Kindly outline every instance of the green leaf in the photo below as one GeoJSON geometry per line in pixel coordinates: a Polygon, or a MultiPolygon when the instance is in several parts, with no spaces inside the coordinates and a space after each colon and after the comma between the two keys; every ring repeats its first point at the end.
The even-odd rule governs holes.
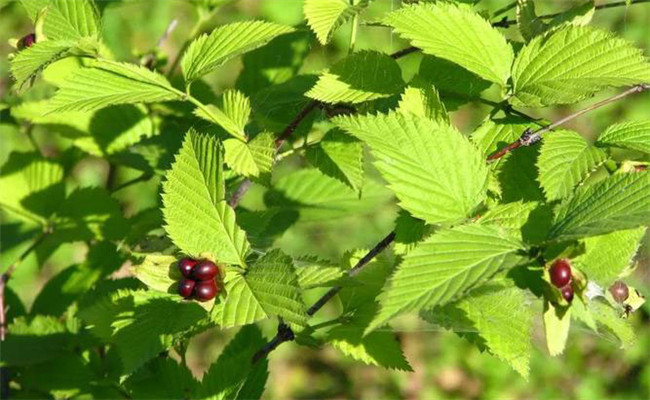
{"type": "Polygon", "coordinates": [[[278,250],[272,250],[259,259],[242,275],[237,273],[227,275],[225,281],[227,295],[224,302],[218,306],[219,310],[218,323],[224,328],[251,323],[261,319],[279,316],[287,323],[297,326],[305,326],[307,318],[305,306],[302,299],[295,270],[291,258],[278,250]]]}
{"type": "Polygon", "coordinates": [[[279,35],[293,32],[293,28],[263,21],[248,21],[228,24],[215,29],[209,35],[205,34],[192,41],[183,56],[181,63],[184,77],[187,82],[191,82],[212,71],[229,60],[239,55],[262,46],[279,35]]]}
{"type": "Polygon", "coordinates": [[[236,90],[226,90],[221,97],[219,107],[211,105],[206,106],[210,112],[209,113],[200,108],[195,109],[195,114],[200,117],[216,124],[220,126],[233,136],[243,138],[247,136],[244,129],[250,116],[251,111],[250,100],[242,93],[236,90]]]}
{"type": "Polygon", "coordinates": [[[390,96],[399,92],[404,84],[399,66],[395,60],[388,55],[374,51],[364,50],[350,55],[335,64],[327,71],[320,75],[318,82],[305,96],[327,103],[349,103],[354,104],[390,96]]]}
{"type": "Polygon", "coordinates": [[[576,5],[554,17],[549,21],[549,25],[552,27],[562,26],[564,24],[568,24],[582,26],[589,24],[591,21],[595,12],[595,7],[594,0],[588,0],[583,3],[576,5]]]}
{"type": "Polygon", "coordinates": [[[536,202],[523,202],[519,201],[505,204],[500,204],[490,209],[478,219],[478,223],[488,225],[496,225],[508,230],[513,237],[517,237],[521,239],[526,243],[541,243],[546,237],[551,224],[552,214],[550,207],[536,202]]]}
{"type": "Polygon", "coordinates": [[[43,9],[47,6],[50,0],[19,0],[21,4],[24,8],[28,15],[31,21],[35,23],[40,12],[43,9]]]}
{"type": "Polygon", "coordinates": [[[182,277],[178,269],[177,264],[178,259],[175,256],[155,253],[156,254],[147,254],[141,263],[133,266],[131,270],[134,276],[146,285],[151,289],[170,294],[176,293],[177,284],[182,277]]]}
{"type": "Polygon", "coordinates": [[[191,398],[202,399],[258,399],[261,395],[268,376],[268,362],[265,358],[253,365],[250,360],[257,350],[262,348],[266,343],[259,329],[254,324],[241,328],[237,334],[228,344],[215,363],[213,363],[203,377],[200,386],[197,386],[191,398]]]}
{"type": "Polygon", "coordinates": [[[501,192],[500,194],[501,200],[504,203],[523,200],[524,201],[544,201],[544,195],[539,183],[539,175],[537,166],[537,162],[540,150],[539,146],[530,146],[521,148],[507,156],[501,162],[495,163],[493,169],[496,175],[501,192]]]}
{"type": "Polygon", "coordinates": [[[439,95],[435,87],[423,79],[416,77],[409,84],[402,95],[397,110],[404,114],[411,114],[420,117],[428,118],[440,124],[451,124],[450,119],[444,104],[441,100],[439,95]]]}
{"type": "Polygon", "coordinates": [[[470,292],[468,296],[456,303],[426,311],[419,314],[427,321],[455,329],[445,319],[448,315],[453,318],[454,312],[445,311],[452,307],[462,312],[462,319],[471,322],[472,327],[483,340],[490,352],[506,362],[526,379],[528,379],[530,358],[532,350],[531,337],[533,314],[524,291],[516,287],[510,285],[494,282],[478,288],[470,292]]]}
{"type": "Polygon", "coordinates": [[[34,77],[47,66],[57,60],[63,58],[74,45],[74,42],[67,40],[61,40],[57,41],[47,40],[49,41],[39,42],[34,44],[30,47],[18,52],[15,58],[11,59],[11,73],[16,82],[16,86],[20,88],[28,81],[34,77]]]}
{"type": "Polygon", "coordinates": [[[599,331],[605,330],[614,334],[621,341],[621,348],[629,348],[636,342],[636,335],[634,329],[629,322],[624,319],[622,319],[620,313],[610,306],[598,301],[592,301],[589,308],[599,327],[599,331]]]}
{"type": "Polygon", "coordinates": [[[312,165],[319,169],[324,174],[340,181],[349,186],[358,193],[361,194],[364,176],[363,161],[363,144],[356,139],[335,128],[327,132],[325,136],[320,141],[318,146],[306,148],[306,157],[312,165]]]}
{"type": "Polygon", "coordinates": [[[615,147],[639,151],[650,155],[650,121],[630,121],[616,124],[609,126],[597,139],[596,146],[615,147]]]}
{"type": "Polygon", "coordinates": [[[49,40],[66,39],[78,39],[87,37],[99,39],[100,31],[100,23],[99,14],[92,0],[51,0],[48,5],[45,12],[43,27],[43,32],[49,40]]]}
{"type": "Polygon", "coordinates": [[[222,143],[225,151],[225,161],[231,168],[239,174],[249,177],[259,178],[265,175],[269,176],[273,165],[275,152],[275,142],[274,135],[269,132],[262,132],[246,144],[238,139],[227,139],[222,143]]]}
{"type": "Polygon", "coordinates": [[[222,159],[222,150],[218,142],[213,138],[199,134],[191,129],[186,135],[181,149],[163,185],[163,214],[166,222],[165,229],[172,240],[183,252],[197,258],[202,252],[210,252],[221,262],[246,266],[245,259],[249,246],[245,232],[236,225],[234,210],[225,202],[222,159]]]}
{"type": "Polygon", "coordinates": [[[179,398],[183,398],[199,384],[194,378],[190,370],[173,359],[169,357],[154,358],[142,368],[138,370],[125,381],[124,385],[133,398],[144,399],[179,398]]]}
{"type": "Polygon", "coordinates": [[[321,44],[326,45],[331,39],[334,32],[348,20],[368,6],[369,0],[352,1],[344,0],[305,0],[303,10],[308,24],[321,44]]]}
{"type": "Polygon", "coordinates": [[[518,28],[522,36],[527,42],[544,32],[547,28],[546,24],[536,15],[534,0],[517,0],[517,4],[516,15],[518,28]]]}
{"type": "Polygon", "coordinates": [[[391,199],[390,193],[373,180],[366,179],[362,191],[361,197],[347,186],[336,179],[328,177],[315,169],[302,169],[283,177],[274,184],[272,190],[265,194],[264,200],[267,207],[297,212],[301,221],[323,221],[355,215],[363,215],[373,212],[391,199]]]}
{"type": "Polygon", "coordinates": [[[510,74],[510,68],[514,57],[512,48],[505,39],[489,22],[467,8],[445,3],[411,5],[390,13],[385,19],[386,23],[393,27],[399,35],[410,41],[411,45],[422,49],[424,53],[451,61],[487,80],[505,87],[510,74]]]}
{"type": "Polygon", "coordinates": [[[88,68],[80,68],[65,81],[53,98],[50,112],[73,111],[89,111],[117,104],[147,103],[182,99],[182,94],[172,87],[164,76],[140,66],[132,64],[104,60],[92,62],[88,68]]]}
{"type": "Polygon", "coordinates": [[[641,51],[622,39],[614,37],[611,33],[590,27],[567,26],[548,34],[535,38],[519,52],[513,66],[512,76],[515,99],[526,106],[539,107],[556,104],[570,104],[589,97],[598,91],[610,86],[626,86],[650,81],[650,66],[641,51]]]}
{"type": "Polygon", "coordinates": [[[564,240],[599,235],[618,230],[629,229],[650,224],[650,196],[646,196],[650,189],[650,172],[638,172],[636,173],[618,174],[587,187],[582,187],[577,190],[574,195],[557,208],[553,226],[549,234],[549,239],[564,240]]]}
{"type": "Polygon", "coordinates": [[[0,185],[3,189],[3,194],[0,200],[0,207],[14,215],[26,220],[43,224],[47,218],[51,216],[60,204],[64,197],[65,191],[63,184],[64,171],[62,166],[35,153],[21,153],[13,152],[0,170],[0,185]]]}
{"type": "Polygon", "coordinates": [[[3,343],[3,348],[0,357],[3,365],[27,365],[34,364],[60,357],[72,348],[75,338],[56,317],[37,315],[32,318],[20,317],[15,319],[7,328],[9,333],[3,343]]]}
{"type": "Polygon", "coordinates": [[[469,216],[473,210],[485,197],[487,184],[487,169],[480,153],[464,136],[453,127],[436,123],[426,118],[391,113],[387,115],[343,117],[334,118],[335,124],[368,144],[376,158],[375,164],[400,202],[400,206],[416,217],[433,224],[458,222],[469,216]]]}
{"type": "Polygon", "coordinates": [[[539,171],[539,181],[548,201],[563,199],[571,195],[575,186],[583,182],[591,172],[607,160],[607,155],[601,150],[591,145],[581,136],[577,133],[572,131],[556,131],[544,138],[537,164],[539,171]]]}
{"type": "Polygon", "coordinates": [[[298,283],[301,289],[306,290],[321,287],[330,287],[340,283],[341,278],[345,276],[345,271],[338,266],[331,262],[318,259],[314,257],[304,257],[295,261],[298,283]]]}
{"type": "Polygon", "coordinates": [[[421,242],[410,252],[406,255],[380,296],[381,310],[371,323],[366,332],[370,331],[387,323],[394,317],[403,313],[444,304],[491,277],[500,270],[514,265],[520,259],[515,253],[523,247],[520,241],[511,237],[497,227],[478,225],[464,225],[451,229],[440,231],[421,242]]]}
{"type": "Polygon", "coordinates": [[[399,343],[392,332],[372,332],[363,337],[363,330],[345,324],[337,327],[328,332],[327,342],[347,356],[369,365],[381,366],[385,368],[406,371],[414,371],[405,358],[399,343]]]}
{"type": "MultiPolygon", "coordinates": [[[[535,125],[529,121],[522,118],[511,117],[507,117],[502,119],[489,119],[483,122],[471,135],[471,140],[482,152],[485,157],[513,142],[518,139],[526,129],[535,127],[535,125]]],[[[504,158],[510,157],[507,154],[504,158]]]]}
{"type": "Polygon", "coordinates": [[[556,356],[563,353],[565,349],[570,327],[571,317],[571,308],[561,308],[552,304],[548,300],[544,300],[544,324],[547,347],[551,356],[556,356]]]}
{"type": "Polygon", "coordinates": [[[641,227],[636,229],[617,231],[603,235],[591,237],[584,240],[585,252],[573,260],[580,270],[586,274],[590,281],[594,281],[604,287],[609,287],[631,263],[641,244],[640,242],[646,231],[647,227],[641,227]]]}

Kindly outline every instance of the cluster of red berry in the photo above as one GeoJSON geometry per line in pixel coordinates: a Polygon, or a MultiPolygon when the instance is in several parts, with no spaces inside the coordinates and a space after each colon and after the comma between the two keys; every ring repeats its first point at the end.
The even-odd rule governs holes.
{"type": "Polygon", "coordinates": [[[219,288],[215,281],[215,278],[220,278],[218,268],[214,262],[207,260],[196,260],[188,258],[183,258],[178,263],[178,267],[184,279],[180,280],[178,288],[178,292],[183,298],[187,299],[194,298],[200,301],[208,301],[216,297],[219,291],[219,288]]]}
{"type": "Polygon", "coordinates": [[[552,265],[549,271],[551,283],[558,288],[559,288],[562,296],[567,302],[571,303],[574,296],[573,288],[571,287],[572,275],[571,266],[568,259],[557,259],[552,265]]]}

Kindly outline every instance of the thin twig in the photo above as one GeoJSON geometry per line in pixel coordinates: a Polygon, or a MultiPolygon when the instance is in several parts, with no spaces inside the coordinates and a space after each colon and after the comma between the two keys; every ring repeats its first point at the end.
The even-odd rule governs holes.
{"type": "Polygon", "coordinates": [[[146,172],[144,172],[139,176],[123,183],[111,189],[110,190],[111,193],[114,193],[132,185],[141,182],[146,181],[154,176],[153,175],[153,174],[146,172]]]}
{"type": "Polygon", "coordinates": [[[588,112],[599,108],[619,100],[631,94],[643,92],[650,89],[650,84],[641,84],[632,87],[623,92],[600,101],[556,121],[546,126],[540,128],[534,131],[527,129],[523,132],[520,138],[495,152],[486,159],[489,161],[493,161],[502,157],[512,151],[520,147],[529,146],[541,140],[541,135],[550,131],[561,125],[578,117],[588,112]]]}
{"type": "Polygon", "coordinates": [[[8,282],[16,268],[30,253],[36,249],[36,248],[45,238],[51,231],[49,230],[45,230],[38,236],[36,238],[32,244],[22,253],[14,263],[10,265],[4,273],[0,277],[0,341],[4,341],[6,333],[6,311],[4,299],[5,289],[8,282]]]}

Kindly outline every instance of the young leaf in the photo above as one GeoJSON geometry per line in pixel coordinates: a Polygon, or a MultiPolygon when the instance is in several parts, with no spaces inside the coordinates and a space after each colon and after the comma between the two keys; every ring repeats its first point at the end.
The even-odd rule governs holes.
{"type": "Polygon", "coordinates": [[[170,294],[176,293],[178,281],[182,278],[177,266],[178,258],[171,255],[153,253],[147,254],[141,264],[133,266],[131,270],[134,276],[151,289],[170,294]]]}
{"type": "Polygon", "coordinates": [[[330,40],[335,31],[348,20],[368,6],[369,0],[356,0],[352,1],[344,0],[305,0],[304,5],[304,13],[308,24],[321,44],[326,45],[330,40]]]}
{"type": "Polygon", "coordinates": [[[165,229],[172,240],[183,252],[197,258],[202,252],[211,252],[219,262],[244,266],[249,247],[245,232],[236,225],[234,210],[225,201],[222,167],[222,148],[215,139],[190,130],[186,135],[183,145],[163,185],[163,214],[166,222],[165,229]]]}
{"type": "Polygon", "coordinates": [[[52,108],[51,113],[65,111],[89,111],[117,104],[147,103],[182,99],[183,94],[174,89],[163,75],[134,64],[121,63],[105,60],[91,62],[89,68],[80,68],[67,79],[52,99],[52,108]]]}
{"type": "Polygon", "coordinates": [[[399,343],[392,332],[372,332],[363,337],[363,330],[347,324],[337,326],[328,333],[327,342],[347,356],[369,365],[381,366],[385,368],[412,372],[413,370],[404,356],[399,343]]]}
{"type": "Polygon", "coordinates": [[[353,54],[336,63],[327,71],[322,74],[316,84],[305,96],[327,103],[349,103],[354,104],[389,96],[397,93],[404,87],[400,68],[396,61],[386,54],[365,50],[353,54]]]}
{"type": "Polygon", "coordinates": [[[591,27],[567,26],[552,32],[535,38],[519,52],[513,66],[512,76],[515,99],[520,103],[532,107],[539,107],[556,104],[571,104],[591,96],[596,92],[609,86],[620,86],[631,85],[650,81],[650,65],[640,50],[624,40],[615,37],[610,33],[591,27]],[[601,57],[605,52],[608,57],[601,57]]]}
{"type": "Polygon", "coordinates": [[[477,225],[463,225],[451,229],[440,231],[421,242],[410,252],[406,255],[380,296],[381,310],[371,323],[366,332],[371,331],[389,322],[393,317],[406,312],[445,304],[464,292],[489,278],[500,270],[514,265],[520,259],[515,253],[523,247],[520,241],[507,235],[504,231],[496,227],[477,225]]]}
{"type": "Polygon", "coordinates": [[[278,250],[272,250],[259,259],[248,269],[244,275],[232,273],[226,276],[225,286],[227,294],[225,299],[219,306],[217,321],[224,328],[241,325],[245,325],[261,319],[278,316],[288,323],[297,326],[305,326],[307,318],[305,306],[302,299],[294,266],[291,258],[278,250]]]}
{"type": "Polygon", "coordinates": [[[15,80],[17,88],[21,88],[26,82],[34,77],[48,65],[57,60],[65,56],[68,51],[74,46],[74,42],[67,40],[61,40],[57,41],[49,40],[48,41],[35,43],[31,47],[24,49],[17,54],[15,58],[11,60],[11,73],[15,80]]]}
{"type": "Polygon", "coordinates": [[[601,150],[591,145],[578,133],[570,131],[556,131],[544,138],[537,164],[539,171],[539,181],[548,201],[563,199],[571,194],[574,187],[582,182],[592,171],[603,163],[607,158],[606,154],[601,150]]]}
{"type": "Polygon", "coordinates": [[[219,125],[229,133],[236,137],[244,138],[247,136],[244,129],[250,116],[251,111],[250,100],[242,93],[236,90],[227,90],[222,95],[219,107],[208,105],[209,113],[200,108],[195,109],[195,114],[202,118],[219,125]]]}
{"type": "Polygon", "coordinates": [[[363,168],[363,144],[355,138],[346,134],[339,129],[332,129],[322,138],[318,146],[310,147],[306,150],[306,157],[312,165],[319,169],[322,173],[338,180],[344,183],[360,194],[363,184],[364,173],[363,168]]]}
{"type": "Polygon", "coordinates": [[[637,172],[614,175],[589,187],[582,187],[577,190],[574,195],[557,208],[553,226],[549,234],[549,239],[564,240],[599,235],[618,230],[636,228],[650,223],[650,198],[647,194],[650,190],[650,172],[637,172]]]}
{"type": "Polygon", "coordinates": [[[440,97],[435,87],[423,79],[416,77],[409,84],[402,95],[397,110],[402,113],[415,115],[419,117],[423,117],[428,118],[440,124],[451,124],[450,119],[445,106],[440,97]]]}
{"type": "Polygon", "coordinates": [[[616,147],[639,151],[650,155],[650,121],[631,121],[629,122],[624,122],[612,125],[607,128],[604,133],[599,136],[596,144],[597,146],[616,147]]]}
{"type": "Polygon", "coordinates": [[[245,143],[237,139],[226,139],[223,143],[225,154],[225,161],[233,170],[240,174],[248,177],[259,178],[265,175],[270,175],[274,159],[275,149],[275,144],[274,135],[269,132],[262,132],[247,143],[245,143]]]}
{"type": "Polygon", "coordinates": [[[259,329],[254,324],[241,328],[234,338],[227,345],[215,363],[213,363],[202,378],[201,385],[197,385],[191,398],[202,399],[256,399],[260,398],[268,376],[268,360],[262,360],[254,365],[250,362],[255,351],[265,346],[266,342],[259,329]]]}
{"type": "Polygon", "coordinates": [[[277,36],[287,33],[293,32],[293,28],[263,21],[249,21],[234,23],[222,26],[212,31],[209,35],[203,34],[192,42],[184,53],[181,65],[185,79],[188,83],[199,78],[204,75],[211,72],[230,59],[248,51],[261,47],[277,36]]]}
{"type": "Polygon", "coordinates": [[[607,234],[588,238],[584,240],[585,252],[573,260],[579,267],[581,271],[585,273],[590,281],[594,281],[604,287],[609,287],[630,264],[634,256],[637,252],[641,244],[640,242],[646,231],[646,226],[634,229],[617,231],[607,234]]]}
{"type": "Polygon", "coordinates": [[[100,21],[98,12],[92,0],[51,0],[46,9],[44,19],[43,32],[49,40],[67,39],[93,38],[98,39],[100,34],[100,21]]]}
{"type": "Polygon", "coordinates": [[[375,164],[389,184],[391,189],[400,201],[400,206],[416,217],[433,224],[457,222],[467,217],[486,195],[487,179],[487,169],[479,151],[459,132],[451,126],[436,123],[426,118],[391,113],[387,115],[343,117],[334,118],[335,124],[367,143],[377,159],[375,164]]]}
{"type": "Polygon", "coordinates": [[[571,308],[561,308],[552,304],[548,300],[544,300],[544,323],[547,347],[551,356],[556,356],[562,354],[564,351],[569,332],[571,319],[571,308]]]}
{"type": "Polygon", "coordinates": [[[512,48],[501,34],[487,21],[477,14],[466,8],[446,3],[411,5],[390,13],[385,19],[386,23],[393,27],[398,34],[409,41],[412,45],[422,49],[425,54],[430,54],[453,62],[489,81],[505,86],[510,74],[510,68],[514,57],[512,48]]]}
{"type": "MultiPolygon", "coordinates": [[[[438,307],[431,310],[419,313],[422,318],[434,324],[449,325],[449,321],[445,321],[447,316],[454,317],[456,312],[444,312],[451,307],[463,312],[462,318],[469,320],[491,353],[508,363],[527,380],[529,373],[529,366],[532,347],[530,335],[532,327],[533,314],[524,291],[514,286],[495,282],[480,287],[472,291],[464,298],[456,303],[448,305],[442,308],[438,307]]],[[[449,328],[454,329],[454,323],[449,328]]]]}

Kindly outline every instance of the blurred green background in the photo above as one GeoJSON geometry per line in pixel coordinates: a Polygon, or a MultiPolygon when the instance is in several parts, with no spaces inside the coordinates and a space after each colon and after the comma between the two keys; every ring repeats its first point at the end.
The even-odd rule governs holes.
{"type": "MultiPolygon", "coordinates": [[[[494,399],[565,398],[592,399],[650,399],[650,307],[647,302],[632,318],[638,334],[638,344],[631,349],[621,350],[610,338],[595,335],[574,324],[566,352],[562,357],[550,358],[545,348],[541,322],[536,326],[530,380],[526,381],[498,359],[481,352],[455,334],[434,329],[414,318],[401,320],[396,329],[414,373],[397,372],[366,366],[346,358],[332,349],[313,350],[292,344],[284,345],[271,355],[269,380],[264,398],[490,398],[494,399]]],[[[122,1],[97,1],[103,10],[104,38],[118,59],[137,62],[138,56],[153,48],[172,20],[177,19],[178,25],[161,48],[173,59],[198,18],[190,1],[175,0],[122,1]]],[[[374,214],[299,223],[284,234],[275,245],[294,255],[312,253],[338,260],[345,251],[371,246],[392,229],[397,210],[389,201],[374,214]]],[[[83,259],[87,250],[83,244],[63,245],[40,269],[32,255],[15,273],[10,285],[28,308],[46,281],[60,270],[83,259]]],[[[261,18],[292,25],[303,25],[302,0],[231,1],[223,6],[206,28],[233,21],[261,18]]],[[[650,2],[597,11],[592,23],[613,31],[650,53],[650,2]]],[[[13,50],[8,44],[9,38],[19,38],[33,30],[20,4],[14,1],[0,1],[0,94],[4,103],[13,104],[20,101],[12,91],[7,56],[13,50]]],[[[588,138],[594,138],[609,124],[628,119],[648,119],[650,115],[650,94],[645,93],[598,110],[568,125],[588,138]]],[[[188,353],[188,363],[199,378],[234,332],[213,329],[193,338],[188,353]]],[[[316,73],[346,55],[350,24],[340,28],[329,46],[323,48],[314,39],[301,73],[316,73]]],[[[25,248],[25,240],[33,237],[29,227],[1,215],[2,219],[0,269],[4,270],[25,248]]],[[[119,193],[126,216],[157,205],[159,180],[135,185],[119,193]]],[[[385,28],[361,25],[355,49],[373,49],[391,53],[408,45],[385,28]]],[[[30,141],[2,112],[0,122],[0,165],[5,162],[11,151],[31,149],[30,141]]],[[[108,169],[106,161],[90,156],[74,167],[72,179],[78,185],[104,185],[108,169]]],[[[241,59],[234,59],[206,78],[216,94],[233,86],[241,67],[241,59]]],[[[466,105],[453,113],[454,122],[463,132],[470,133],[488,113],[489,109],[478,105],[466,105]]],[[[647,237],[637,257],[639,265],[631,282],[644,293],[650,293],[650,245],[647,237]]],[[[45,155],[57,153],[71,145],[67,140],[37,127],[33,132],[34,139],[45,155]]],[[[398,0],[376,0],[363,15],[363,21],[371,21],[400,5],[398,0]]],[[[567,107],[525,111],[552,121],[597,100],[591,100],[567,107]]],[[[566,1],[537,1],[538,14],[559,12],[579,3],[566,1]]],[[[406,80],[416,72],[421,56],[415,53],[399,60],[406,80]]],[[[294,156],[278,167],[274,180],[306,163],[294,156]]],[[[264,189],[256,186],[241,204],[254,209],[260,204],[264,189]]],[[[509,4],[508,0],[491,0],[478,2],[476,9],[495,11],[509,4]]],[[[27,95],[39,97],[53,88],[41,84],[27,95]]],[[[127,181],[138,173],[121,168],[117,181],[127,181]]],[[[333,310],[324,309],[314,321],[326,320],[333,310]]],[[[510,37],[518,39],[516,26],[505,30],[510,37]]],[[[263,326],[267,335],[273,335],[274,325],[263,326]]],[[[605,97],[614,92],[604,92],[597,97],[605,97]]],[[[513,9],[505,15],[513,17],[513,9]]]]}

